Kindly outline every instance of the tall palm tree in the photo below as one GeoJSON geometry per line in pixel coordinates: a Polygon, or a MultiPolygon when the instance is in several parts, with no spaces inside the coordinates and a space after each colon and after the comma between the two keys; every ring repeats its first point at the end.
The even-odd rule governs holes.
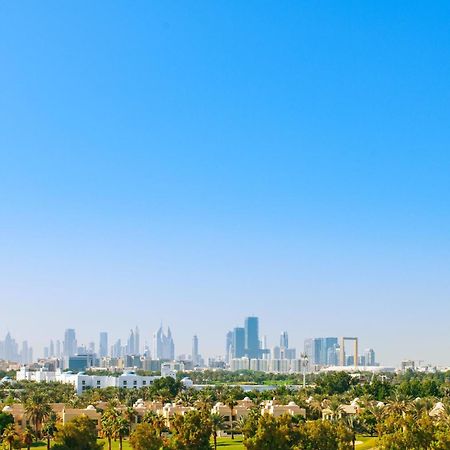
{"type": "Polygon", "coordinates": [[[25,413],[29,420],[33,423],[36,434],[39,439],[41,436],[41,427],[44,420],[49,417],[52,411],[51,407],[44,396],[38,395],[34,395],[27,400],[25,404],[25,413]]]}
{"type": "Polygon", "coordinates": [[[119,440],[119,450],[122,450],[123,446],[123,439],[129,432],[130,428],[130,424],[128,420],[123,417],[119,415],[115,417],[113,424],[113,432],[114,438],[118,438],[119,440]]]}
{"type": "Polygon", "coordinates": [[[142,421],[146,423],[153,424],[153,422],[156,416],[157,416],[156,412],[152,410],[149,410],[145,412],[143,416],[142,421]]]}
{"type": "Polygon", "coordinates": [[[27,450],[30,450],[30,448],[33,443],[33,442],[35,435],[31,427],[27,426],[25,430],[22,435],[22,439],[25,446],[26,446],[27,450]]]}
{"type": "Polygon", "coordinates": [[[187,391],[183,391],[178,394],[176,399],[177,403],[178,403],[184,406],[193,406],[195,401],[195,397],[194,396],[191,392],[187,391]]]}
{"type": "Polygon", "coordinates": [[[54,435],[57,430],[56,424],[57,422],[57,417],[56,415],[53,411],[45,421],[42,429],[43,435],[46,439],[47,443],[47,450],[50,450],[51,446],[50,442],[54,435]]]}
{"type": "Polygon", "coordinates": [[[210,420],[212,428],[214,443],[214,449],[216,450],[217,448],[217,439],[218,431],[222,429],[224,425],[224,419],[222,415],[218,413],[214,413],[210,415],[210,420]]]}
{"type": "Polygon", "coordinates": [[[230,409],[230,424],[231,438],[234,439],[233,417],[233,414],[235,406],[238,404],[236,400],[232,397],[231,397],[226,400],[227,407],[228,406],[230,409]]]}
{"type": "Polygon", "coordinates": [[[133,424],[136,423],[137,412],[136,411],[133,407],[127,407],[123,413],[125,418],[128,422],[129,423],[129,427],[128,434],[131,434],[133,424]]]}
{"type": "Polygon", "coordinates": [[[331,421],[336,422],[341,418],[342,414],[342,407],[340,403],[337,399],[333,399],[330,403],[328,407],[328,408],[331,412],[331,421]]]}
{"type": "Polygon", "coordinates": [[[149,423],[157,432],[160,438],[162,436],[162,432],[163,432],[166,426],[166,423],[164,417],[160,415],[155,412],[150,410],[145,413],[143,417],[143,422],[149,423]]]}
{"type": "Polygon", "coordinates": [[[13,449],[14,440],[15,441],[17,437],[17,433],[15,429],[14,424],[10,424],[8,425],[7,425],[3,432],[2,437],[5,442],[9,444],[9,450],[13,449]]]}
{"type": "Polygon", "coordinates": [[[111,450],[112,446],[111,442],[113,437],[115,437],[115,428],[116,420],[118,416],[118,411],[113,408],[109,408],[105,410],[101,417],[101,421],[102,435],[107,439],[108,443],[108,450],[111,450]]]}
{"type": "Polygon", "coordinates": [[[164,417],[158,414],[157,414],[153,423],[155,429],[157,430],[159,437],[161,437],[164,430],[165,430],[166,426],[166,421],[164,417]]]}

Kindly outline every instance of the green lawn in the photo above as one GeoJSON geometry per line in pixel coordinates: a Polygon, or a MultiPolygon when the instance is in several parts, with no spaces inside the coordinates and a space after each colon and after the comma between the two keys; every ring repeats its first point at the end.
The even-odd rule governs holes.
{"type": "MultiPolygon", "coordinates": [[[[234,441],[230,438],[218,438],[218,449],[229,450],[244,450],[244,446],[243,446],[241,437],[235,437],[234,441]]],[[[123,450],[131,450],[128,441],[124,440],[123,443],[123,450]]],[[[112,441],[112,450],[119,450],[119,442],[112,441]]],[[[98,441],[105,444],[103,450],[108,450],[107,443],[103,440],[98,441]]]]}
{"type": "Polygon", "coordinates": [[[358,441],[362,442],[362,443],[356,446],[356,450],[365,450],[376,449],[377,439],[376,437],[358,436],[357,439],[358,441]]]}
{"type": "Polygon", "coordinates": [[[242,443],[242,437],[238,436],[236,436],[233,441],[232,439],[228,437],[224,438],[218,438],[217,443],[218,441],[218,449],[235,450],[244,450],[244,447],[242,443]]]}
{"type": "MultiPolygon", "coordinates": [[[[123,440],[123,447],[122,445],[123,450],[131,450],[131,446],[130,446],[128,441],[127,440],[123,440]]],[[[112,450],[118,450],[119,448],[119,441],[114,441],[113,439],[112,444],[112,450]]],[[[104,447],[103,448],[104,450],[108,450],[108,446],[107,441],[103,440],[99,440],[99,443],[104,443],[104,447]]]]}
{"type": "MultiPolygon", "coordinates": [[[[242,443],[242,436],[236,436],[234,440],[229,437],[218,438],[218,449],[225,450],[245,450],[245,449],[242,443]]],[[[357,440],[363,442],[356,446],[356,450],[371,450],[376,448],[376,444],[377,438],[373,437],[358,436],[357,440]]],[[[132,450],[127,440],[123,440],[123,450],[132,450]]],[[[119,450],[119,441],[112,441],[112,450],[119,450]]],[[[104,443],[104,450],[108,450],[107,442],[103,440],[99,440],[100,443],[104,443]]],[[[46,447],[45,443],[34,444],[33,447],[46,447]]]]}

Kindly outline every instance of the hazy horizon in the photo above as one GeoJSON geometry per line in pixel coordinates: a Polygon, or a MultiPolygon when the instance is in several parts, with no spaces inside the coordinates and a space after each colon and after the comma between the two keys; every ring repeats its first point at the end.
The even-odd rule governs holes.
{"type": "Polygon", "coordinates": [[[80,342],[98,341],[98,331],[109,331],[110,340],[127,337],[130,327],[139,326],[143,343],[162,322],[173,329],[177,354],[190,352],[192,335],[199,335],[201,354],[214,355],[224,353],[225,333],[251,315],[259,316],[261,331],[273,346],[287,329],[292,345],[302,350],[304,337],[358,335],[362,348],[373,347],[380,362],[396,366],[404,357],[450,366],[449,316],[450,312],[450,146],[450,2],[369,3],[192,2],[155,1],[71,3],[51,2],[5,2],[0,5],[1,100],[0,105],[0,340],[9,330],[17,340],[27,339],[41,348],[51,338],[62,339],[65,328],[75,328],[80,342]]]}

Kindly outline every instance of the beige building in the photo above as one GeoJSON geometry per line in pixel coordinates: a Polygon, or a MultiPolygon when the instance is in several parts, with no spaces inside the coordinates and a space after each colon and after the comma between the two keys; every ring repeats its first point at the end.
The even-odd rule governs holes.
{"type": "MultiPolygon", "coordinates": [[[[55,403],[50,405],[57,418],[60,423],[65,424],[69,422],[75,418],[83,415],[94,421],[98,429],[100,429],[100,420],[101,414],[97,412],[96,408],[91,405],[84,409],[69,408],[61,403],[55,403]]],[[[31,423],[27,417],[25,409],[23,404],[17,403],[19,404],[8,405],[3,408],[2,412],[11,414],[14,418],[14,422],[16,427],[19,432],[24,430],[31,423]]]]}

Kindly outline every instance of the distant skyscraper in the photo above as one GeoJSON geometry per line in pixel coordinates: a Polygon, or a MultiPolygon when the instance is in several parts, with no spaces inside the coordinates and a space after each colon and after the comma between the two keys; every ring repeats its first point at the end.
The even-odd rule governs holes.
{"type": "Polygon", "coordinates": [[[257,317],[247,317],[245,320],[245,349],[246,355],[250,358],[259,358],[261,354],[260,350],[259,329],[259,323],[257,317]]]}
{"type": "Polygon", "coordinates": [[[226,335],[226,343],[225,348],[226,362],[229,363],[229,362],[233,356],[234,353],[233,348],[233,331],[229,331],[226,335]]]}
{"type": "Polygon", "coordinates": [[[335,365],[335,360],[336,350],[338,347],[338,339],[334,337],[328,337],[324,338],[314,338],[305,340],[304,349],[305,353],[308,355],[309,363],[317,365],[335,365]]]}
{"type": "Polygon", "coordinates": [[[175,357],[174,342],[172,337],[170,328],[169,328],[166,336],[161,325],[158,331],[154,334],[153,341],[153,357],[157,359],[173,360],[175,357]]]}
{"type": "Polygon", "coordinates": [[[123,356],[123,351],[120,338],[119,338],[113,346],[112,344],[111,351],[111,356],[114,358],[118,358],[123,356]]]}
{"type": "Polygon", "coordinates": [[[88,345],[88,354],[90,355],[94,355],[95,353],[95,344],[94,342],[90,342],[88,345]]]}
{"type": "Polygon", "coordinates": [[[136,355],[140,355],[140,348],[141,350],[140,343],[140,335],[138,327],[136,326],[134,334],[135,341],[135,345],[134,354],[136,355]]]}
{"type": "Polygon", "coordinates": [[[50,341],[49,350],[49,356],[52,358],[56,357],[55,356],[55,352],[54,341],[52,340],[50,341]]]}
{"type": "Polygon", "coordinates": [[[23,341],[22,345],[21,354],[21,363],[24,365],[29,364],[33,361],[29,360],[29,353],[30,349],[27,341],[23,341]]]}
{"type": "Polygon", "coordinates": [[[64,357],[69,358],[67,357],[74,356],[77,352],[77,343],[75,331],[74,329],[66,329],[64,337],[63,348],[63,353],[64,357]]]}
{"type": "Polygon", "coordinates": [[[371,348],[364,350],[364,357],[365,365],[370,366],[375,366],[376,364],[375,351],[371,348]]]}
{"type": "Polygon", "coordinates": [[[280,340],[280,348],[285,348],[285,349],[289,348],[289,342],[288,335],[287,331],[285,331],[281,333],[280,340]]]}
{"type": "Polygon", "coordinates": [[[272,348],[272,359],[281,359],[281,350],[279,346],[276,346],[272,348]]]}
{"type": "Polygon", "coordinates": [[[61,344],[60,340],[58,340],[56,341],[55,352],[55,356],[58,358],[62,357],[61,356],[61,344]]]}
{"type": "Polygon", "coordinates": [[[133,330],[130,330],[130,334],[127,342],[126,353],[129,355],[134,355],[135,353],[135,336],[133,330]]]}
{"type": "Polygon", "coordinates": [[[197,335],[195,335],[193,336],[192,345],[192,363],[194,367],[199,365],[199,354],[198,343],[198,339],[197,335]]]}
{"type": "Polygon", "coordinates": [[[245,328],[240,327],[236,327],[233,331],[232,356],[234,358],[240,358],[246,355],[246,335],[245,328]]]}
{"type": "Polygon", "coordinates": [[[100,332],[99,343],[99,357],[102,358],[107,356],[108,354],[108,333],[103,331],[104,332],[100,332]]]}

